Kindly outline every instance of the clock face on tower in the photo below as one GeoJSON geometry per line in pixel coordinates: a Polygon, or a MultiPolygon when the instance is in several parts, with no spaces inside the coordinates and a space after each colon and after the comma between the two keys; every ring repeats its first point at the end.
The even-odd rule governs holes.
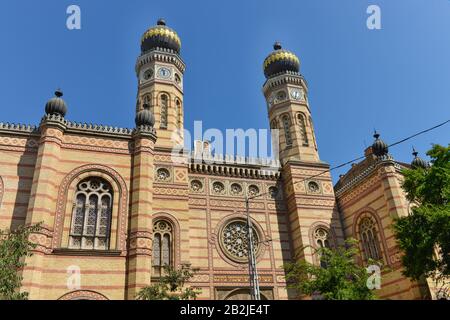
{"type": "Polygon", "coordinates": [[[153,69],[149,69],[145,71],[143,75],[143,80],[148,80],[152,78],[153,76],[153,69]]]}
{"type": "Polygon", "coordinates": [[[295,100],[304,100],[304,93],[302,89],[293,89],[291,92],[291,97],[295,100]]]}
{"type": "Polygon", "coordinates": [[[171,73],[170,69],[165,67],[161,67],[158,71],[158,74],[160,78],[166,79],[170,78],[171,74],[171,73]]]}

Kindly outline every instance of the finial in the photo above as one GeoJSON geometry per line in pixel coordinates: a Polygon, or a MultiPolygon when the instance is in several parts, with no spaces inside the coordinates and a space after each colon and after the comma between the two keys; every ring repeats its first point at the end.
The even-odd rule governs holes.
{"type": "Polygon", "coordinates": [[[55,96],[59,98],[63,96],[63,93],[61,89],[59,87],[55,92],[55,96]]]}
{"type": "Polygon", "coordinates": [[[374,129],[374,133],[373,137],[376,139],[377,139],[381,136],[380,135],[376,130],[377,129],[374,129]]]}
{"type": "Polygon", "coordinates": [[[281,43],[277,41],[278,42],[275,42],[273,46],[274,50],[278,50],[282,49],[281,43]]]}
{"type": "Polygon", "coordinates": [[[412,147],[413,151],[412,155],[415,157],[419,156],[418,155],[418,152],[416,151],[414,147],[412,147]]]}
{"type": "Polygon", "coordinates": [[[166,24],[165,20],[161,18],[159,20],[158,18],[157,25],[160,25],[165,26],[166,24]]]}

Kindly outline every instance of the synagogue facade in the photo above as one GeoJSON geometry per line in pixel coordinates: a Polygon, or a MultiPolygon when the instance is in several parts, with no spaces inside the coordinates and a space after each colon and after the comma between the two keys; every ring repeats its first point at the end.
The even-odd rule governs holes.
{"type": "MultiPolygon", "coordinates": [[[[320,160],[308,97],[308,86],[300,71],[299,57],[277,44],[262,64],[266,80],[263,86],[270,128],[279,132],[279,160],[221,156],[208,153],[209,143],[197,142],[192,153],[173,154],[174,147],[183,143],[184,113],[183,90],[185,66],[180,53],[181,41],[176,32],[159,19],[158,24],[145,32],[141,41],[141,52],[135,67],[138,81],[135,128],[121,128],[72,122],[66,116],[69,108],[59,89],[45,106],[45,114],[38,126],[0,123],[0,229],[13,229],[21,225],[42,224],[42,229],[29,237],[37,245],[23,270],[23,290],[30,293],[30,299],[134,299],[139,290],[155,281],[163,274],[165,265],[177,267],[185,265],[198,269],[190,284],[201,289],[200,299],[249,299],[249,232],[246,219],[246,197],[250,197],[249,205],[254,245],[262,299],[299,299],[294,291],[287,289],[283,264],[300,258],[320,265],[315,249],[325,246],[332,248],[341,245],[347,237],[359,240],[360,252],[359,262],[364,265],[371,259],[380,261],[384,267],[378,296],[383,299],[421,299],[431,297],[430,287],[426,282],[413,282],[401,274],[400,253],[390,226],[395,218],[407,215],[410,206],[401,187],[402,177],[401,170],[412,166],[392,159],[385,144],[377,133],[373,146],[366,150],[366,158],[354,166],[333,186],[328,164],[320,160]]],[[[416,155],[413,166],[427,165],[416,155]]]]}

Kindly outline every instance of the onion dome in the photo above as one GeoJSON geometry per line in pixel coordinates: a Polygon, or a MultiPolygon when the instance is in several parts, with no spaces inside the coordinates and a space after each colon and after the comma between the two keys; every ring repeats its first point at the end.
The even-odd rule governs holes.
{"type": "Polygon", "coordinates": [[[51,115],[59,115],[63,117],[64,117],[67,112],[67,106],[65,102],[61,97],[63,96],[63,92],[59,89],[57,89],[55,93],[55,97],[51,98],[46,104],[45,109],[46,114],[51,115]]]}
{"type": "Polygon", "coordinates": [[[422,168],[424,169],[428,167],[428,163],[424,160],[422,158],[418,157],[418,152],[413,148],[413,153],[414,158],[411,163],[411,166],[413,169],[422,168]]]}
{"type": "Polygon", "coordinates": [[[284,50],[279,42],[276,42],[273,47],[274,51],[268,55],[264,61],[263,68],[265,77],[268,78],[274,75],[287,71],[297,73],[299,72],[300,62],[297,56],[293,53],[287,50],[284,50]]]}
{"type": "Polygon", "coordinates": [[[372,146],[372,148],[373,154],[377,156],[378,157],[384,156],[388,154],[388,146],[384,141],[379,138],[380,136],[375,130],[374,136],[375,140],[372,146]]]}
{"type": "Polygon", "coordinates": [[[143,107],[144,109],[138,112],[135,119],[135,123],[137,127],[142,126],[148,126],[153,127],[155,122],[155,119],[153,114],[149,109],[149,105],[144,103],[143,107]]]}
{"type": "Polygon", "coordinates": [[[180,52],[181,44],[180,38],[174,30],[168,27],[163,19],[159,19],[156,26],[152,27],[146,31],[142,37],[141,42],[141,51],[142,53],[159,48],[162,49],[168,49],[178,53],[180,52]]]}

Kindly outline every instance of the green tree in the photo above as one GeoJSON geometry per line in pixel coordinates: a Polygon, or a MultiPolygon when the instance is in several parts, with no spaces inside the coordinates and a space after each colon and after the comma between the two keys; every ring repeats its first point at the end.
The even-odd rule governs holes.
{"type": "Polygon", "coordinates": [[[336,249],[320,248],[314,252],[321,257],[321,267],[302,260],[291,263],[285,264],[286,278],[288,284],[288,288],[296,289],[300,294],[311,296],[318,295],[327,300],[372,300],[376,298],[374,292],[367,287],[368,280],[370,275],[364,267],[357,264],[355,258],[359,253],[357,246],[357,241],[353,239],[346,240],[346,246],[342,246],[336,249]]]}
{"type": "Polygon", "coordinates": [[[416,281],[424,277],[430,277],[438,283],[450,275],[449,265],[450,259],[450,205],[449,201],[450,195],[450,145],[446,147],[434,144],[427,154],[431,159],[431,166],[424,168],[414,168],[403,171],[404,177],[403,188],[409,201],[418,206],[413,206],[409,216],[397,219],[394,224],[394,230],[399,247],[405,254],[401,257],[404,268],[403,274],[416,281]]]}
{"type": "Polygon", "coordinates": [[[24,259],[27,256],[31,256],[31,250],[37,246],[28,240],[30,234],[39,231],[41,228],[40,224],[36,225],[30,226],[21,226],[14,230],[0,230],[0,300],[24,300],[28,299],[28,292],[20,292],[22,277],[20,274],[21,269],[25,266],[24,259]]]}
{"type": "Polygon", "coordinates": [[[185,285],[194,275],[197,270],[192,268],[188,265],[183,265],[179,270],[169,266],[164,267],[164,275],[160,277],[158,282],[150,286],[142,288],[137,295],[137,300],[195,300],[197,296],[201,293],[200,289],[193,287],[185,287],[185,285]]]}

